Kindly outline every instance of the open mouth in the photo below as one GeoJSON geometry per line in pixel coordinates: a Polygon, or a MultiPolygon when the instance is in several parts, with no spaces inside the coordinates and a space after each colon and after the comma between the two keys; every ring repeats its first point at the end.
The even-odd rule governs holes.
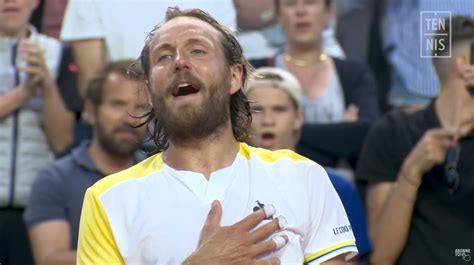
{"type": "Polygon", "coordinates": [[[172,96],[173,95],[174,97],[178,97],[187,96],[199,92],[199,88],[196,87],[188,83],[183,83],[179,85],[173,90],[172,96]]]}
{"type": "Polygon", "coordinates": [[[275,139],[275,134],[273,133],[267,132],[262,134],[262,139],[265,140],[271,140],[275,139]]]}
{"type": "Polygon", "coordinates": [[[268,132],[266,132],[261,135],[261,144],[263,148],[267,148],[271,149],[273,148],[275,144],[276,136],[274,133],[268,132]]]}

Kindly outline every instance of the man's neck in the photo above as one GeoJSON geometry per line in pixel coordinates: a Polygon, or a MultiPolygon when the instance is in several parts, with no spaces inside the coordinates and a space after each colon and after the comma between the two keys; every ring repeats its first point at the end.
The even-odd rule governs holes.
{"type": "Polygon", "coordinates": [[[462,128],[466,122],[464,118],[469,110],[469,108],[473,107],[469,105],[472,104],[467,100],[469,97],[466,90],[458,89],[466,85],[461,81],[455,80],[451,82],[442,85],[440,94],[435,102],[435,107],[437,115],[443,128],[450,130],[454,132],[459,133],[462,128]]]}
{"type": "Polygon", "coordinates": [[[229,126],[227,126],[220,131],[203,139],[194,139],[189,141],[176,143],[170,140],[169,148],[163,153],[164,162],[169,166],[177,170],[184,170],[191,171],[203,174],[208,180],[211,174],[211,173],[228,166],[232,164],[239,150],[239,144],[235,139],[233,135],[232,128],[229,120],[229,126]]]}
{"type": "Polygon", "coordinates": [[[124,157],[120,156],[116,156],[109,153],[101,147],[97,140],[93,139],[88,149],[89,154],[99,171],[106,175],[109,175],[118,172],[127,168],[134,164],[134,160],[133,156],[128,156],[124,157]]]}

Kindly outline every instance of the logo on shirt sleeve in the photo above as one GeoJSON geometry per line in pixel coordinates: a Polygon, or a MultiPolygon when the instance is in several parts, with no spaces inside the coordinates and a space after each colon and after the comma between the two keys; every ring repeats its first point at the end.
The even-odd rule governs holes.
{"type": "Polygon", "coordinates": [[[332,229],[335,236],[336,235],[340,235],[345,233],[352,232],[352,228],[351,225],[342,225],[344,226],[339,226],[335,227],[332,229]]]}

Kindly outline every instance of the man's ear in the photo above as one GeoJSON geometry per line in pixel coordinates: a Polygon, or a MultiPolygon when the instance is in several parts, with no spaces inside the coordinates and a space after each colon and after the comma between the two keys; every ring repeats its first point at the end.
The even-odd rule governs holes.
{"type": "Polygon", "coordinates": [[[467,56],[464,54],[460,53],[455,56],[454,65],[456,73],[459,76],[464,77],[464,71],[466,67],[466,66],[470,64],[468,56],[467,56]]]}
{"type": "Polygon", "coordinates": [[[98,106],[94,105],[90,100],[85,100],[84,103],[84,108],[86,116],[86,120],[89,125],[93,126],[96,124],[97,120],[98,106]]]}
{"type": "Polygon", "coordinates": [[[239,91],[242,87],[243,65],[239,64],[236,65],[232,66],[231,67],[231,85],[229,93],[232,95],[239,91]]]}

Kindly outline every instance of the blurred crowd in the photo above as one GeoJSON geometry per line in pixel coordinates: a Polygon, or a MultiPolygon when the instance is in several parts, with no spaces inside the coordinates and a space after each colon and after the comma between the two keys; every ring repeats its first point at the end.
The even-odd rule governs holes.
{"type": "Polygon", "coordinates": [[[85,190],[103,177],[130,167],[150,155],[155,142],[147,135],[146,116],[152,109],[142,76],[133,70],[149,32],[162,21],[167,7],[200,8],[234,31],[246,55],[255,70],[244,88],[253,112],[249,145],[273,150],[290,149],[316,162],[325,168],[343,204],[353,229],[359,254],[353,262],[363,264],[464,264],[474,249],[474,214],[470,207],[474,199],[474,61],[474,1],[465,0],[168,0],[0,0],[0,265],[17,264],[75,264],[80,216],[85,190]],[[426,56],[421,56],[428,34],[444,46],[426,56]],[[427,31],[422,12],[430,12],[444,22],[427,31]],[[449,10],[449,17],[437,16],[449,10]]]}

